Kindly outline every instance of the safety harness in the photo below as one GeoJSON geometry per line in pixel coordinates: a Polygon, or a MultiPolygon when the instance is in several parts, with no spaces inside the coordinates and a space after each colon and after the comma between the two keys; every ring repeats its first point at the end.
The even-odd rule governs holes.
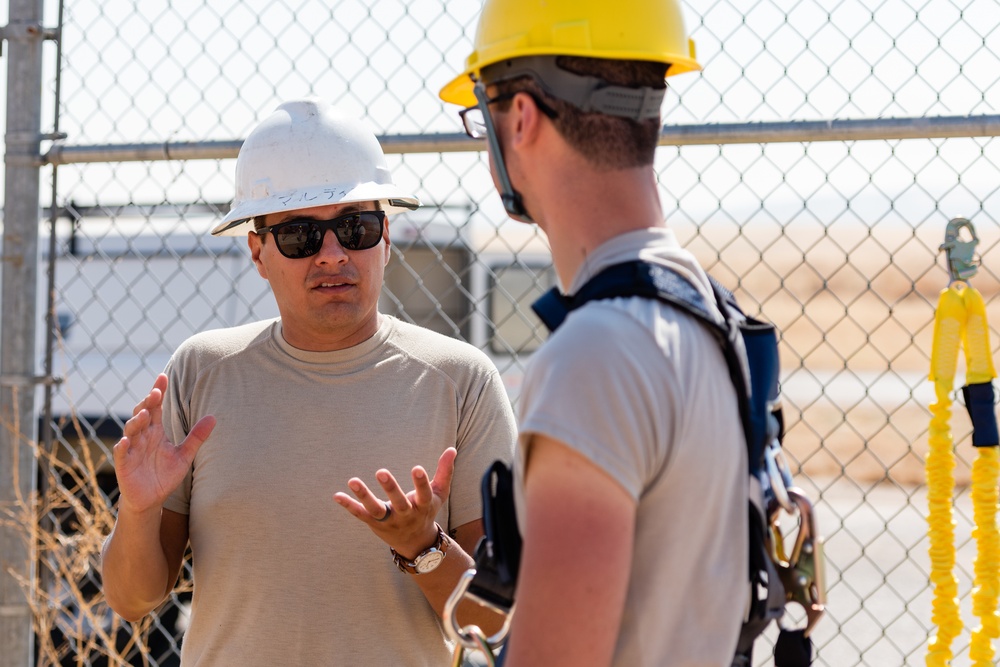
{"type": "Polygon", "coordinates": [[[939,248],[947,253],[950,282],[947,288],[941,291],[936,311],[929,378],[934,384],[936,402],[930,405],[929,449],[926,461],[929,551],[931,568],[930,580],[934,588],[931,619],[938,632],[928,641],[927,667],[945,667],[953,659],[951,644],[963,628],[959,610],[957,577],[953,573],[956,559],[952,502],[955,489],[953,440],[949,424],[959,348],[964,346],[966,362],[966,383],[961,390],[973,427],[972,443],[978,449],[971,473],[974,531],[977,546],[971,608],[982,624],[971,635],[970,652],[973,667],[994,666],[991,640],[1000,637],[1000,618],[996,612],[1000,590],[1000,535],[997,528],[998,481],[1000,477],[999,444],[992,380],[996,375],[992,359],[984,300],[979,292],[966,282],[978,270],[972,254],[978,241],[972,224],[962,217],[948,222],[945,243],[939,248]],[[959,234],[965,228],[971,233],[972,240],[962,241],[959,234]]]}
{"type": "MultiPolygon", "coordinates": [[[[611,266],[592,278],[574,296],[564,296],[554,288],[532,306],[548,329],[555,330],[570,312],[590,301],[633,296],[660,300],[689,314],[706,326],[720,344],[736,393],[748,454],[750,479],[748,505],[750,599],[732,665],[738,667],[751,666],[753,642],[775,620],[781,628],[775,647],[775,667],[807,667],[813,658],[809,635],[823,613],[825,603],[822,540],[816,531],[810,500],[794,486],[781,449],[783,425],[778,397],[778,361],[777,334],[772,324],[744,316],[731,293],[711,279],[717,309],[710,307],[703,295],[685,277],[667,267],[637,260],[611,266]],[[784,628],[779,622],[787,602],[798,602],[806,612],[806,626],[799,629],[784,628]],[[782,511],[798,520],[798,531],[791,553],[786,553],[780,521],[782,511]]],[[[515,519],[512,474],[505,464],[496,461],[484,477],[482,487],[485,533],[475,552],[475,567],[464,574],[446,605],[445,628],[458,645],[456,655],[464,649],[481,650],[482,643],[494,648],[504,642],[515,605],[514,596],[522,543],[515,519]],[[507,616],[507,624],[492,637],[484,637],[477,626],[459,627],[454,610],[464,597],[507,616]]]]}

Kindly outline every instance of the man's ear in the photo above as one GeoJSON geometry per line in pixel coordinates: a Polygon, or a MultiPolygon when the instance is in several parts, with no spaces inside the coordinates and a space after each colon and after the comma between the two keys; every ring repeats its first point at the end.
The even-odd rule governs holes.
{"type": "Polygon", "coordinates": [[[541,113],[534,99],[528,93],[517,93],[512,100],[510,111],[515,120],[511,135],[511,140],[515,145],[520,144],[522,148],[536,141],[541,127],[541,113]]]}
{"type": "Polygon", "coordinates": [[[263,247],[263,238],[253,231],[249,231],[247,241],[253,262],[260,276],[266,280],[268,279],[266,268],[260,257],[263,247]]]}

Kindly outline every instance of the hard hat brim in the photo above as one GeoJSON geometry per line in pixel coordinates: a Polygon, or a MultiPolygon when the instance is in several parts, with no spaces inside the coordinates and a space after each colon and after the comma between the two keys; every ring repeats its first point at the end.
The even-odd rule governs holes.
{"type": "Polygon", "coordinates": [[[336,204],[342,204],[371,201],[379,201],[384,211],[390,214],[413,210],[420,206],[419,200],[413,195],[405,193],[392,184],[362,183],[349,191],[341,192],[334,190],[327,186],[320,186],[276,194],[263,199],[246,201],[232,208],[222,221],[211,230],[212,236],[242,236],[253,230],[252,218],[274,213],[314,208],[336,204]]]}
{"type": "MultiPolygon", "coordinates": [[[[439,92],[439,96],[442,101],[470,108],[478,103],[472,90],[483,68],[509,58],[499,56],[476,63],[449,82],[439,92]]],[[[700,71],[703,67],[692,57],[688,58],[675,55],[670,55],[666,77],[693,71],[700,71]]],[[[518,53],[517,58],[532,56],[572,56],[591,57],[592,53],[583,51],[576,53],[566,49],[553,54],[551,47],[541,49],[525,49],[518,53]]],[[[648,54],[621,53],[608,58],[618,60],[650,60],[648,54]]]]}

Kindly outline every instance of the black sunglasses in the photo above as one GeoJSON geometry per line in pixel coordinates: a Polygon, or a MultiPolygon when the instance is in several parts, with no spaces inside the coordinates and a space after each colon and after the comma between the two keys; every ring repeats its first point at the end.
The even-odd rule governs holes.
{"type": "Polygon", "coordinates": [[[365,250],[376,246],[382,238],[385,216],[384,211],[365,211],[346,214],[329,220],[320,220],[309,218],[298,218],[255,230],[256,234],[272,233],[278,251],[284,256],[292,259],[307,258],[320,252],[327,230],[333,230],[341,246],[348,250],[365,250]]]}

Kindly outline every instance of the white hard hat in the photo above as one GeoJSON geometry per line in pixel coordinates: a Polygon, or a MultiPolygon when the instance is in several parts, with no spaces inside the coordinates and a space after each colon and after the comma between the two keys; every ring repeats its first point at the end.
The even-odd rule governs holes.
{"type": "Polygon", "coordinates": [[[229,213],[212,231],[213,235],[240,235],[252,230],[251,218],[272,213],[352,202],[379,201],[384,211],[391,213],[418,208],[420,204],[415,196],[405,193],[393,183],[382,149],[375,136],[361,121],[346,116],[324,100],[311,98],[283,103],[248,135],[239,152],[236,167],[236,195],[229,213]]]}

